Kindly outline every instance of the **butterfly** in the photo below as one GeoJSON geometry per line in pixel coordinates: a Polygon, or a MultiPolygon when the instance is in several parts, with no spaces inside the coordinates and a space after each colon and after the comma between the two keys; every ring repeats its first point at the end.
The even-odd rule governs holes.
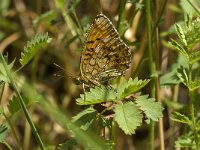
{"type": "Polygon", "coordinates": [[[85,35],[85,39],[81,56],[80,61],[80,75],[78,79],[76,79],[85,84],[87,85],[98,86],[106,84],[107,82],[113,78],[124,75],[125,72],[129,67],[131,59],[131,55],[129,47],[121,40],[119,35],[113,24],[111,22],[105,15],[101,14],[100,14],[95,17],[95,18],[93,22],[90,26],[85,35]]]}

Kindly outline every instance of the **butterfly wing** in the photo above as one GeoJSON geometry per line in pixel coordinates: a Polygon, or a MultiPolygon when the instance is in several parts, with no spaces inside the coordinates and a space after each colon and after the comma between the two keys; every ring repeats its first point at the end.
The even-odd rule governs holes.
{"type": "Polygon", "coordinates": [[[104,83],[110,79],[124,74],[125,70],[129,67],[131,55],[130,56],[130,51],[128,47],[120,38],[115,28],[108,18],[102,14],[99,14],[95,19],[93,23],[89,28],[87,32],[85,37],[85,41],[81,57],[81,65],[80,63],[81,76],[82,80],[83,80],[88,83],[92,83],[96,85],[99,85],[104,83]]]}

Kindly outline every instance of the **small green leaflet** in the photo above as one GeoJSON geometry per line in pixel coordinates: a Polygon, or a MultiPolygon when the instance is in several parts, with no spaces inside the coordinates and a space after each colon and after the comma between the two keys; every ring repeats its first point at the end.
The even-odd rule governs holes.
{"type": "Polygon", "coordinates": [[[179,38],[183,43],[186,47],[188,45],[186,39],[185,35],[182,28],[179,24],[176,24],[175,26],[177,34],[178,34],[179,38]]]}
{"type": "Polygon", "coordinates": [[[196,80],[191,82],[191,84],[189,86],[189,90],[192,91],[193,91],[199,88],[200,86],[200,79],[198,79],[196,80]]]}
{"type": "MultiPolygon", "coordinates": [[[[7,74],[5,69],[1,61],[0,63],[0,80],[6,82],[6,83],[10,83],[10,81],[7,74]]],[[[10,72],[15,62],[15,60],[14,60],[8,65],[7,63],[7,67],[10,72]]],[[[5,61],[6,59],[4,55],[5,61]]]]}
{"type": "Polygon", "coordinates": [[[198,17],[197,19],[193,20],[192,19],[190,20],[191,24],[189,27],[186,27],[186,32],[185,30],[186,35],[185,33],[187,44],[188,42],[188,46],[187,46],[189,51],[191,52],[193,47],[198,43],[199,43],[200,39],[200,33],[199,35],[200,27],[200,18],[198,17]]]}
{"type": "Polygon", "coordinates": [[[163,108],[161,104],[162,103],[156,102],[154,98],[148,98],[148,95],[142,95],[144,96],[139,96],[135,99],[137,100],[135,101],[137,106],[140,107],[141,110],[144,111],[144,112],[148,118],[153,120],[154,121],[158,121],[159,118],[163,116],[162,113],[163,108]]]}
{"type": "Polygon", "coordinates": [[[142,122],[142,117],[143,119],[142,113],[136,105],[132,102],[128,102],[122,105],[118,104],[117,104],[115,108],[115,120],[118,124],[121,129],[126,133],[124,134],[130,134],[128,135],[134,134],[136,129],[142,122]]]}
{"type": "Polygon", "coordinates": [[[172,115],[171,119],[174,121],[187,124],[187,125],[191,125],[191,122],[189,118],[183,114],[182,114],[178,112],[173,112],[172,115]]]}
{"type": "Polygon", "coordinates": [[[118,98],[121,99],[125,98],[125,97],[138,91],[144,87],[145,85],[149,83],[150,79],[142,80],[138,80],[137,76],[134,80],[131,77],[127,82],[125,78],[122,78],[122,79],[117,88],[118,98]]]}
{"type": "Polygon", "coordinates": [[[72,122],[78,123],[78,127],[79,125],[81,129],[86,130],[91,126],[95,119],[97,114],[97,112],[94,108],[90,107],[91,108],[88,108],[82,111],[72,118],[72,122]]]}
{"type": "Polygon", "coordinates": [[[56,19],[57,15],[58,15],[56,10],[51,10],[49,11],[48,11],[36,17],[37,18],[33,20],[33,25],[35,26],[41,23],[45,23],[50,24],[52,20],[56,19]]]}
{"type": "Polygon", "coordinates": [[[172,39],[171,40],[169,43],[169,44],[171,47],[173,49],[180,53],[187,58],[188,62],[189,61],[189,57],[187,52],[179,43],[172,39]]]}
{"type": "MultiPolygon", "coordinates": [[[[27,105],[25,106],[29,106],[36,103],[40,101],[41,95],[38,94],[36,90],[36,89],[31,88],[27,83],[22,81],[18,78],[17,79],[17,83],[19,88],[21,88],[21,92],[23,93],[22,95],[24,102],[27,105]]],[[[19,99],[17,96],[13,96],[9,101],[8,108],[9,110],[12,115],[21,110],[21,107],[19,99]]]]}
{"type": "MultiPolygon", "coordinates": [[[[13,115],[17,112],[21,110],[21,107],[20,102],[17,96],[13,96],[11,100],[9,101],[8,108],[11,114],[13,115]]],[[[34,100],[33,97],[28,99],[28,98],[23,97],[25,98],[23,98],[24,102],[26,105],[27,106],[29,106],[33,104],[34,103],[38,102],[38,99],[36,97],[36,95],[34,100]]]]}
{"type": "Polygon", "coordinates": [[[2,141],[5,140],[6,136],[7,136],[8,128],[6,124],[1,124],[0,127],[0,142],[4,142],[2,141]]]}
{"type": "Polygon", "coordinates": [[[189,74],[187,69],[182,66],[181,67],[177,69],[177,75],[180,80],[184,85],[188,87],[189,86],[188,83],[189,83],[188,74],[189,74]]]}
{"type": "Polygon", "coordinates": [[[173,109],[174,110],[178,110],[183,109],[185,105],[180,103],[176,101],[174,101],[170,99],[165,99],[164,102],[166,106],[173,109]]]}

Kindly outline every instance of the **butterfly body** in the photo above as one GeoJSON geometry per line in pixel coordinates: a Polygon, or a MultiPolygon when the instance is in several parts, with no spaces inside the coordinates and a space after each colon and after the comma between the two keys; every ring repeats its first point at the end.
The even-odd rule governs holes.
{"type": "Polygon", "coordinates": [[[113,78],[124,75],[125,72],[129,67],[131,56],[129,48],[120,38],[118,33],[114,26],[111,22],[105,15],[101,14],[98,14],[92,24],[89,28],[85,36],[85,42],[83,46],[83,50],[81,55],[80,66],[80,76],[79,80],[84,83],[88,85],[96,85],[98,86],[104,84],[113,78]]]}

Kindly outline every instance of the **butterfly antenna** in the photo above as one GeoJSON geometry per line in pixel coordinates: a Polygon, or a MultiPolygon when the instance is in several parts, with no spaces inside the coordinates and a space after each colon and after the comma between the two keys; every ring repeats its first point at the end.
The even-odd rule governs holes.
{"type": "MultiPolygon", "coordinates": [[[[64,68],[59,65],[55,63],[53,63],[56,67],[60,68],[68,77],[74,79],[74,76],[66,71],[64,68]]],[[[54,76],[59,77],[65,77],[63,76],[58,74],[54,74],[54,76]]]]}
{"type": "Polygon", "coordinates": [[[55,66],[59,68],[65,72],[66,72],[64,68],[59,65],[55,63],[53,63],[55,66]]]}

